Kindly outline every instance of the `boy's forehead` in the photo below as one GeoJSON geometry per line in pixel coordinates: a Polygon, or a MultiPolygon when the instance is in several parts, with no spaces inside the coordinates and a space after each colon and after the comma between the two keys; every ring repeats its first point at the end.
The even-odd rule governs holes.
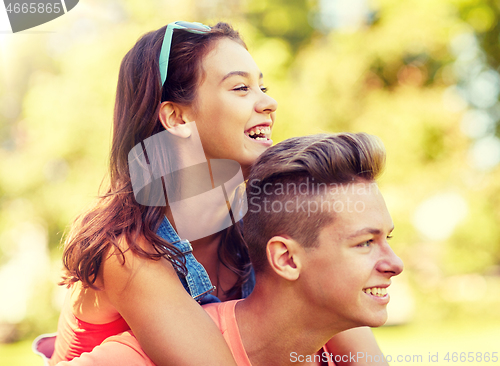
{"type": "Polygon", "coordinates": [[[358,235],[363,235],[362,230],[366,228],[372,229],[385,230],[393,225],[384,200],[375,182],[359,182],[341,185],[331,189],[327,196],[330,203],[330,210],[329,214],[332,219],[332,223],[323,229],[336,239],[342,241],[358,235]]]}

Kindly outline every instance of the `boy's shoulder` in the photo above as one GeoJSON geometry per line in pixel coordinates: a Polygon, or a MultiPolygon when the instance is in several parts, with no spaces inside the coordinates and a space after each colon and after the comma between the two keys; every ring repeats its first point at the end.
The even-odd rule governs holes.
{"type": "Polygon", "coordinates": [[[233,301],[220,302],[203,305],[204,309],[217,325],[230,349],[238,366],[252,366],[243,346],[235,314],[235,309],[236,305],[240,300],[231,300],[233,301]]]}
{"type": "Polygon", "coordinates": [[[203,308],[217,325],[223,334],[227,329],[229,324],[235,322],[235,305],[241,300],[232,300],[230,301],[220,302],[216,302],[203,305],[203,308]]]}

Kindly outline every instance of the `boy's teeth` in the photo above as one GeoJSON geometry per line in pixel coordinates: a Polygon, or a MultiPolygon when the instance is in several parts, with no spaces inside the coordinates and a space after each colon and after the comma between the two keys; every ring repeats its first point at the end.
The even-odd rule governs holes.
{"type": "Polygon", "coordinates": [[[365,293],[380,297],[382,297],[386,295],[387,293],[387,289],[385,288],[366,288],[368,289],[363,289],[363,290],[365,293]]]}
{"type": "Polygon", "coordinates": [[[253,131],[251,131],[250,134],[252,136],[256,133],[253,131]]]}

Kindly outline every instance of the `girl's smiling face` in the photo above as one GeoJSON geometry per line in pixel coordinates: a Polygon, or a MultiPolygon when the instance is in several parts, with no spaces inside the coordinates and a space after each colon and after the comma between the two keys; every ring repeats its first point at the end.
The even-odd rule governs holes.
{"type": "Polygon", "coordinates": [[[217,41],[214,48],[203,58],[201,82],[198,88],[196,98],[191,108],[191,117],[196,123],[207,159],[229,159],[237,161],[242,167],[245,177],[251,165],[262,152],[272,145],[271,133],[274,122],[277,103],[274,99],[265,94],[266,90],[264,86],[262,74],[251,56],[243,46],[232,40],[226,38],[217,41]]]}

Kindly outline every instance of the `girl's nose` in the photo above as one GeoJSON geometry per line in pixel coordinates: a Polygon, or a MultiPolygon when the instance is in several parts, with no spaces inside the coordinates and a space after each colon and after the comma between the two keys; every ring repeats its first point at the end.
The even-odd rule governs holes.
{"type": "Polygon", "coordinates": [[[256,110],[260,113],[271,113],[276,111],[277,107],[277,103],[275,99],[264,93],[262,93],[262,97],[258,102],[256,106],[256,110]]]}

